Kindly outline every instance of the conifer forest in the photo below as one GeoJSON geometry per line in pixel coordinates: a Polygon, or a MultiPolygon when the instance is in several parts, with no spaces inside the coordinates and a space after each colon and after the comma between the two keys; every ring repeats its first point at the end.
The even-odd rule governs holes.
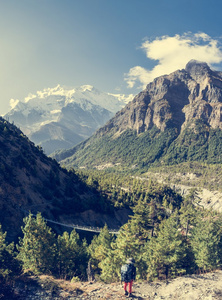
{"type": "Polygon", "coordinates": [[[113,207],[119,206],[131,209],[132,213],[127,223],[120,227],[117,234],[111,234],[106,224],[99,234],[94,235],[90,240],[81,236],[74,230],[69,232],[65,231],[60,235],[56,234],[40,213],[35,216],[30,213],[24,219],[24,223],[22,227],[22,235],[17,242],[9,243],[6,237],[7,233],[0,228],[0,278],[1,282],[9,280],[24,272],[28,272],[35,275],[46,274],[51,275],[57,278],[75,281],[95,279],[107,283],[120,281],[120,266],[130,257],[134,257],[137,270],[137,280],[152,280],[173,278],[184,274],[203,273],[220,268],[222,263],[222,215],[215,211],[204,209],[195,198],[196,189],[191,189],[188,195],[184,198],[171,188],[152,181],[146,181],[128,176],[121,176],[107,173],[100,177],[97,173],[83,171],[79,175],[88,185],[92,185],[102,194],[109,194],[107,201],[111,202],[113,207]]]}

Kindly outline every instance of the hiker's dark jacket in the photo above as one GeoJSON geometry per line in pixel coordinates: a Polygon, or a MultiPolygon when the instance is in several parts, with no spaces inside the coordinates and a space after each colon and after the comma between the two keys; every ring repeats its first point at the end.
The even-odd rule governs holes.
{"type": "Polygon", "coordinates": [[[127,264],[128,268],[127,267],[128,271],[126,273],[122,274],[121,275],[121,280],[125,282],[130,282],[131,280],[135,280],[136,276],[136,269],[134,265],[132,264],[127,264]]]}

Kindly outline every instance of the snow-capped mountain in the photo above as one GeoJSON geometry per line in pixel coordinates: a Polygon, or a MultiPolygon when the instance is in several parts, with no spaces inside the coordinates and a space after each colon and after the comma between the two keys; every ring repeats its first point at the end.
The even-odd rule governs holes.
{"type": "Polygon", "coordinates": [[[102,92],[89,85],[85,85],[74,88],[70,88],[59,85],[53,88],[48,88],[41,91],[37,91],[36,94],[31,94],[22,101],[16,100],[11,100],[11,109],[4,117],[11,122],[13,122],[35,143],[42,146],[45,152],[49,154],[58,149],[67,149],[92,135],[97,129],[105,124],[114,114],[125,106],[133,97],[133,95],[126,96],[119,94],[111,94],[102,92]]]}

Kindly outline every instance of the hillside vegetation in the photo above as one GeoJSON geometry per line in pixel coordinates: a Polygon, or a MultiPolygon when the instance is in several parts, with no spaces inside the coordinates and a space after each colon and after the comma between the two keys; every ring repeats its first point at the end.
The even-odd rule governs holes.
{"type": "Polygon", "coordinates": [[[92,168],[100,168],[112,167],[119,170],[127,172],[140,173],[146,172],[151,166],[172,165],[176,165],[180,163],[189,161],[192,162],[204,162],[209,164],[222,163],[222,145],[221,141],[222,137],[222,131],[208,128],[206,132],[205,123],[197,121],[195,129],[187,129],[177,138],[177,128],[170,128],[162,132],[155,127],[149,131],[137,135],[135,131],[128,129],[120,135],[116,137],[112,133],[106,134],[103,138],[93,137],[89,140],[73,149],[68,152],[57,153],[54,157],[63,165],[67,167],[92,168]],[[69,157],[64,160],[65,154],[69,157]]]}
{"type": "Polygon", "coordinates": [[[100,169],[110,167],[130,173],[144,173],[151,167],[170,165],[175,165],[186,162],[202,162],[210,164],[222,164],[222,126],[221,119],[222,97],[222,73],[211,70],[207,64],[191,60],[184,69],[178,70],[168,75],[161,76],[155,79],[151,83],[120,111],[91,137],[77,146],[66,151],[60,151],[53,156],[63,165],[69,168],[74,167],[91,169],[95,168],[100,169]]]}
{"type": "MultiPolygon", "coordinates": [[[[86,185],[73,170],[68,171],[60,167],[58,163],[44,154],[41,148],[35,146],[17,127],[0,117],[0,211],[0,222],[7,233],[7,238],[14,241],[21,233],[22,221],[29,211],[35,214],[40,211],[46,218],[58,221],[75,222],[74,220],[87,210],[99,214],[102,227],[104,224],[103,215],[109,214],[111,220],[121,226],[121,221],[117,221],[114,215],[114,208],[112,203],[107,199],[106,195],[102,195],[95,188],[86,185]]],[[[56,227],[59,233],[64,229],[56,227]]]]}
{"type": "Polygon", "coordinates": [[[197,188],[203,188],[207,189],[211,191],[218,191],[222,192],[222,164],[208,164],[205,162],[186,162],[182,163],[173,165],[167,165],[156,167],[151,167],[148,172],[144,173],[143,176],[154,180],[158,180],[165,183],[170,185],[174,184],[179,185],[184,185],[190,187],[197,188]]]}
{"type": "MultiPolygon", "coordinates": [[[[55,234],[41,215],[34,216],[30,214],[25,218],[21,236],[15,248],[13,243],[7,244],[6,235],[0,227],[0,239],[1,243],[0,252],[1,261],[0,268],[0,281],[5,285],[10,280],[15,281],[23,273],[28,271],[25,276],[51,275],[55,278],[69,280],[73,283],[87,280],[95,280],[107,283],[118,282],[120,278],[120,267],[128,257],[135,257],[137,272],[137,280],[147,280],[151,282],[157,280],[170,280],[178,276],[212,271],[221,268],[222,262],[222,214],[206,210],[199,206],[194,197],[194,190],[185,199],[168,187],[163,187],[153,182],[148,184],[142,180],[129,178],[125,188],[133,183],[129,180],[133,180],[134,184],[130,191],[135,193],[135,201],[132,205],[133,214],[125,225],[121,227],[117,236],[110,234],[107,225],[103,228],[99,235],[94,237],[88,245],[85,240],[81,240],[75,229],[71,233],[65,232],[59,235],[55,234]]],[[[99,189],[109,184],[108,176],[101,185],[90,175],[81,174],[99,189]]],[[[80,298],[87,286],[75,284],[79,290],[79,294],[74,294],[80,298]]],[[[52,282],[50,284],[56,296],[62,289],[52,282]]],[[[114,185],[121,182],[120,178],[113,182],[114,185]]]]}
{"type": "Polygon", "coordinates": [[[221,149],[222,127],[221,123],[222,73],[212,71],[206,64],[192,61],[184,69],[156,79],[142,92],[92,137],[70,150],[55,154],[63,168],[54,160],[45,156],[41,149],[37,148],[14,126],[1,119],[0,125],[1,161],[3,171],[0,175],[2,195],[0,221],[3,225],[0,229],[0,280],[4,285],[22,274],[37,276],[45,275],[79,284],[85,280],[111,284],[120,281],[120,266],[130,257],[134,257],[137,270],[137,280],[152,282],[163,280],[167,281],[177,277],[214,271],[222,268],[222,214],[218,211],[205,208],[199,200],[197,187],[221,190],[221,149]],[[75,230],[67,232],[60,228],[50,228],[45,218],[52,220],[56,219],[71,223],[78,219],[86,225],[93,222],[102,227],[100,233],[87,241],[81,238],[75,230]],[[24,210],[34,211],[25,217],[18,239],[12,244],[7,241],[7,225],[11,233],[12,226],[20,226],[24,210]],[[177,192],[176,185],[189,185],[188,193],[182,195],[177,192]],[[116,235],[111,234],[109,229],[114,226],[119,229],[116,235]],[[79,169],[73,171],[73,166],[79,169]]]}

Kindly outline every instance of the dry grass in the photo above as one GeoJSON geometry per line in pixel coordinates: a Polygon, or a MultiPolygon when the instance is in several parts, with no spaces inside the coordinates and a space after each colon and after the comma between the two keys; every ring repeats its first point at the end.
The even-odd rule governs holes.
{"type": "MultiPolygon", "coordinates": [[[[157,300],[162,299],[169,300],[207,300],[211,299],[222,300],[222,271],[219,270],[214,272],[199,275],[183,276],[167,281],[157,281],[152,283],[144,282],[135,282],[133,285],[133,289],[134,299],[143,300],[157,300]]],[[[24,286],[20,286],[20,292],[25,286],[28,287],[28,293],[32,293],[36,295],[40,289],[45,289],[46,295],[51,295],[52,299],[54,297],[58,299],[69,299],[69,297],[79,300],[81,299],[88,300],[95,300],[99,299],[103,300],[125,299],[123,287],[120,283],[105,284],[101,282],[76,282],[72,283],[66,280],[56,279],[50,276],[27,276],[27,278],[23,277],[24,286]]],[[[45,299],[44,297],[39,299],[45,299]]]]}

